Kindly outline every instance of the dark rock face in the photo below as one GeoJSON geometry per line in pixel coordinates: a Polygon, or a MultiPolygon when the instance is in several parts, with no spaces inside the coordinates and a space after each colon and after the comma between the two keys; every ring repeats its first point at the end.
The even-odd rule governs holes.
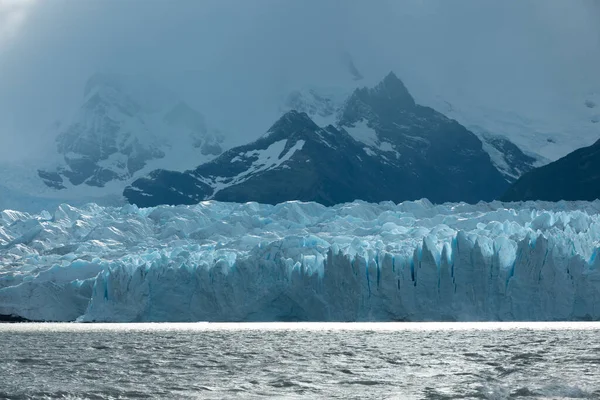
{"type": "Polygon", "coordinates": [[[430,108],[418,106],[402,82],[391,73],[376,88],[355,90],[341,111],[338,127],[319,128],[305,113],[290,111],[274,124],[266,134],[255,142],[229,150],[211,162],[201,165],[194,170],[181,173],[159,170],[133,182],[124,192],[126,199],[139,206],[154,206],[160,204],[193,204],[206,199],[236,202],[254,201],[273,204],[290,200],[313,201],[329,205],[361,199],[372,202],[391,200],[397,202],[425,197],[434,202],[492,200],[506,189],[507,183],[483,150],[481,141],[473,134],[455,121],[449,119],[430,108]],[[369,136],[367,141],[360,139],[369,136]]]}
{"type": "Polygon", "coordinates": [[[0,314],[0,323],[11,323],[30,322],[34,322],[36,321],[31,321],[22,317],[13,315],[8,315],[0,314]]]}
{"type": "Polygon", "coordinates": [[[63,184],[63,177],[59,173],[55,172],[51,172],[40,170],[38,170],[38,175],[43,181],[47,186],[56,189],[64,189],[65,187],[63,184]]]}
{"type": "Polygon", "coordinates": [[[371,120],[376,119],[383,123],[388,123],[408,116],[416,110],[416,103],[401,80],[396,77],[394,73],[390,73],[376,87],[371,89],[367,88],[357,89],[348,100],[341,113],[339,124],[343,126],[350,125],[363,119],[371,120]]]}
{"type": "Polygon", "coordinates": [[[592,201],[600,197],[600,139],[594,145],[579,149],[556,161],[526,173],[509,188],[502,198],[503,201],[522,201],[533,200],[556,201],[565,200],[569,201],[582,200],[592,201]]]}
{"type": "Polygon", "coordinates": [[[476,202],[480,200],[491,200],[503,192],[508,185],[498,171],[492,164],[488,154],[483,151],[481,142],[477,136],[455,121],[430,108],[417,105],[405,86],[394,74],[390,73],[379,85],[372,89],[362,89],[355,91],[342,110],[339,125],[348,128],[362,120],[376,132],[378,144],[389,143],[398,156],[392,162],[397,165],[396,181],[404,187],[405,200],[425,197],[434,202],[457,201],[476,202]]]}

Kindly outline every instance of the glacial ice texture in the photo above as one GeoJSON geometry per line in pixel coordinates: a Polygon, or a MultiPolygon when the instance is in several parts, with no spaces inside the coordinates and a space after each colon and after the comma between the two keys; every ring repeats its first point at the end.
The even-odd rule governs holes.
{"type": "Polygon", "coordinates": [[[32,320],[75,321],[282,321],[311,320],[333,321],[516,320],[600,320],[600,202],[446,204],[437,206],[423,200],[414,202],[371,204],[359,201],[327,208],[315,203],[288,202],[274,206],[251,203],[241,204],[206,202],[193,206],[164,206],[142,209],[132,206],[113,208],[92,204],[79,208],[62,205],[52,214],[46,211],[36,215],[13,211],[0,212],[0,314],[18,316],[32,320]]]}

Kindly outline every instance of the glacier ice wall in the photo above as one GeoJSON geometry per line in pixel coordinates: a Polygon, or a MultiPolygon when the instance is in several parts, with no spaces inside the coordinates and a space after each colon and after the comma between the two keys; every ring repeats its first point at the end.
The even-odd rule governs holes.
{"type": "Polygon", "coordinates": [[[0,213],[0,315],[15,315],[33,320],[76,321],[244,321],[297,320],[348,321],[435,320],[600,320],[600,202],[443,204],[438,206],[423,200],[414,202],[369,204],[359,201],[327,208],[315,203],[288,202],[274,206],[252,203],[240,204],[204,202],[194,206],[165,206],[143,209],[132,206],[118,208],[102,207],[92,204],[79,208],[61,204],[53,214],[46,212],[36,215],[7,210],[0,213]]]}

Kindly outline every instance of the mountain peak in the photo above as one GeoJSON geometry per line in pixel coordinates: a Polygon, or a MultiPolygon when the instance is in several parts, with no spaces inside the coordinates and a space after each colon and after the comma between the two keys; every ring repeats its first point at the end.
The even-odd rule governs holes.
{"type": "Polygon", "coordinates": [[[384,78],[383,80],[384,82],[387,81],[393,82],[394,81],[400,81],[400,83],[402,83],[401,81],[393,71],[390,71],[384,78]]]}
{"type": "Polygon", "coordinates": [[[276,121],[269,130],[267,134],[282,130],[311,128],[312,129],[320,129],[305,112],[299,112],[295,110],[291,110],[287,112],[276,121]]]}
{"type": "Polygon", "coordinates": [[[284,113],[284,115],[279,119],[282,120],[310,120],[310,119],[306,112],[302,112],[295,110],[291,110],[284,113]]]}
{"type": "Polygon", "coordinates": [[[416,105],[415,101],[401,80],[391,71],[382,81],[373,88],[369,88],[365,87],[356,89],[346,102],[339,115],[338,124],[347,126],[366,118],[367,119],[372,118],[376,115],[383,116],[390,116],[402,111],[414,109],[416,105]]]}
{"type": "Polygon", "coordinates": [[[396,102],[401,104],[404,107],[411,107],[415,106],[415,101],[414,99],[400,78],[392,71],[385,76],[385,78],[374,88],[374,92],[396,102]]]}

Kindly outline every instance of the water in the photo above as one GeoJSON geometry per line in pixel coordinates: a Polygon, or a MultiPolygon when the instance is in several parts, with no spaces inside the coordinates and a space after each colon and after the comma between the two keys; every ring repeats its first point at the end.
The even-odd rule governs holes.
{"type": "Polygon", "coordinates": [[[98,399],[159,398],[165,399],[192,398],[207,399],[252,398],[370,399],[600,399],[600,325],[593,323],[475,323],[294,324],[0,324],[0,398],[19,399],[35,398],[98,399]]]}

